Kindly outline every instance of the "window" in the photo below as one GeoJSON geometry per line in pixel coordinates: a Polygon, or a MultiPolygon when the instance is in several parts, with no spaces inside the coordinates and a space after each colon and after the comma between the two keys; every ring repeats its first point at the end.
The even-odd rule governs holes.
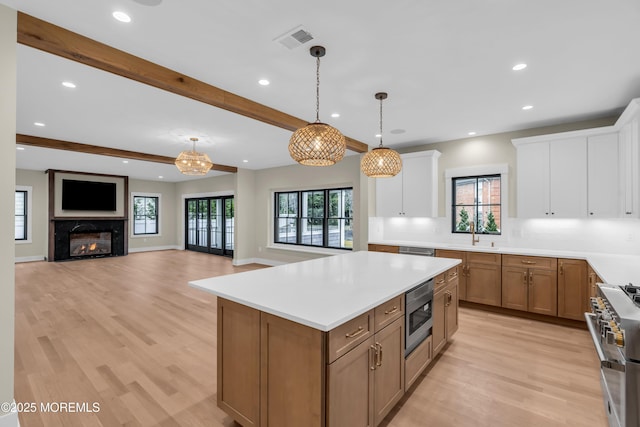
{"type": "Polygon", "coordinates": [[[452,178],[452,233],[470,233],[470,224],[475,223],[475,232],[479,234],[501,234],[501,175],[486,175],[482,176],[460,177],[452,178]]]}
{"type": "Polygon", "coordinates": [[[352,188],[344,188],[340,189],[329,189],[287,192],[275,192],[275,225],[274,242],[288,244],[332,248],[349,249],[353,248],[353,217],[352,188]]]}
{"type": "Polygon", "coordinates": [[[25,190],[15,190],[15,240],[23,241],[27,240],[28,234],[28,225],[29,221],[28,214],[28,192],[25,190]]]}
{"type": "Polygon", "coordinates": [[[133,195],[133,235],[159,235],[159,217],[158,213],[159,209],[159,195],[133,195]]]}

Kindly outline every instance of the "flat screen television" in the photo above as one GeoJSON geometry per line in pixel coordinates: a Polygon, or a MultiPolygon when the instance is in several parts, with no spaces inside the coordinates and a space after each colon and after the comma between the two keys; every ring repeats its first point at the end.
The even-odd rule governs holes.
{"type": "Polygon", "coordinates": [[[99,211],[116,211],[116,183],[72,180],[62,179],[62,210],[99,211]]]}

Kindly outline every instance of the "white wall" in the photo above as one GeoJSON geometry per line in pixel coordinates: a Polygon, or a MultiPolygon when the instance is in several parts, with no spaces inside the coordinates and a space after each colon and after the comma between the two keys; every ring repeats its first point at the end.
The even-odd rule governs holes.
{"type": "Polygon", "coordinates": [[[17,261],[44,260],[48,253],[48,175],[41,171],[17,169],[15,175],[16,185],[31,187],[31,221],[32,225],[30,239],[30,243],[15,243],[15,255],[17,261]]]}
{"type": "Polygon", "coordinates": [[[136,252],[146,250],[168,249],[177,247],[177,211],[175,207],[176,203],[176,184],[174,183],[129,179],[129,225],[128,233],[129,239],[129,252],[136,252]],[[158,194],[160,198],[160,209],[158,213],[160,225],[160,235],[133,236],[133,204],[131,193],[158,194]]]}
{"type": "MultiPolygon", "coordinates": [[[[3,166],[0,170],[0,271],[2,278],[0,282],[0,402],[12,402],[14,397],[13,389],[14,383],[14,317],[15,295],[15,272],[14,268],[15,248],[14,239],[15,161],[16,151],[15,147],[16,121],[16,52],[17,12],[0,4],[0,158],[3,166]]],[[[17,425],[17,416],[13,414],[6,415],[0,412],[0,425],[17,425]]]]}

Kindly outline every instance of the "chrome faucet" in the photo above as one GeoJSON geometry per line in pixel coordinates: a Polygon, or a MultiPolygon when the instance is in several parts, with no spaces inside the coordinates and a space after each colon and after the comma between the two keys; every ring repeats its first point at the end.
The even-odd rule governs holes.
{"type": "Polygon", "coordinates": [[[479,237],[476,237],[475,234],[475,226],[474,222],[471,222],[470,225],[470,230],[472,237],[472,245],[474,245],[477,243],[479,243],[479,237]]]}

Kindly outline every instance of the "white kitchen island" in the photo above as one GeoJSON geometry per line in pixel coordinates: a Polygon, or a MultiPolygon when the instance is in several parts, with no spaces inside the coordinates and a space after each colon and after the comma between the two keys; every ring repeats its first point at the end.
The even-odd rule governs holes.
{"type": "Polygon", "coordinates": [[[243,426],[376,426],[405,392],[404,325],[404,293],[429,279],[449,273],[457,281],[457,266],[460,260],[361,251],[247,272],[194,281],[189,284],[218,296],[217,405],[243,426]]]}

